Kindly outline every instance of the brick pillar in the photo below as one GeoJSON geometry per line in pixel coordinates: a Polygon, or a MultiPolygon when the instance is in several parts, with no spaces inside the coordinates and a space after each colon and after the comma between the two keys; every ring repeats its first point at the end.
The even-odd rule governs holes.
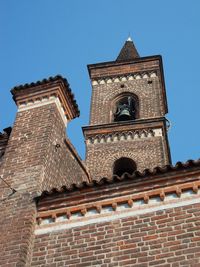
{"type": "Polygon", "coordinates": [[[65,127],[68,121],[77,116],[79,112],[66,80],[61,77],[56,78],[44,81],[40,83],[17,87],[12,90],[13,97],[18,107],[18,110],[16,118],[3,159],[0,171],[1,176],[0,189],[1,202],[0,217],[0,266],[10,267],[16,266],[21,267],[30,265],[31,253],[34,236],[34,232],[36,213],[36,207],[34,199],[40,192],[46,188],[51,187],[52,182],[50,178],[54,172],[59,174],[59,170],[55,169],[54,161],[55,155],[58,159],[57,149],[62,146],[65,135],[65,127]]]}

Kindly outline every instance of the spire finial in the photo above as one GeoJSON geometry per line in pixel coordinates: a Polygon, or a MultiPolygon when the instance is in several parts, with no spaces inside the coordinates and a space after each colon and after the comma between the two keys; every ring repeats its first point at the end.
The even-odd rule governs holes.
{"type": "Polygon", "coordinates": [[[130,31],[129,32],[128,37],[127,41],[133,42],[132,41],[130,31]]]}
{"type": "Polygon", "coordinates": [[[138,53],[136,48],[135,47],[129,32],[129,34],[128,38],[125,43],[120,52],[116,60],[117,61],[121,61],[132,60],[136,58],[140,57],[138,53]]]}
{"type": "Polygon", "coordinates": [[[127,40],[128,41],[132,42],[132,40],[130,36],[130,34],[127,40]]]}

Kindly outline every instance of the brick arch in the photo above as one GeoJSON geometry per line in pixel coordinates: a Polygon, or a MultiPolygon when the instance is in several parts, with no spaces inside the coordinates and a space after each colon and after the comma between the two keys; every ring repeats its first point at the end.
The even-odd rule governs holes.
{"type": "Polygon", "coordinates": [[[113,115],[115,107],[116,102],[121,98],[124,96],[128,95],[132,96],[135,101],[136,105],[136,118],[137,120],[140,116],[140,97],[137,91],[136,93],[131,86],[129,87],[126,86],[125,88],[120,88],[120,86],[118,90],[111,91],[107,94],[106,95],[103,101],[103,104],[105,104],[110,108],[109,117],[109,122],[113,122],[113,115]]]}
{"type": "Polygon", "coordinates": [[[114,114],[116,110],[116,106],[118,102],[121,99],[125,97],[131,96],[131,97],[134,101],[135,109],[136,113],[135,114],[135,119],[138,119],[139,117],[139,100],[137,95],[131,92],[129,92],[125,91],[127,92],[122,92],[119,94],[113,99],[112,98],[111,105],[112,113],[110,115],[110,122],[114,121],[113,114],[114,114]]]}
{"type": "Polygon", "coordinates": [[[113,165],[113,175],[115,175],[122,176],[125,172],[131,174],[135,171],[136,171],[137,167],[137,166],[134,160],[128,157],[121,157],[115,161],[113,165]]]}
{"type": "Polygon", "coordinates": [[[135,160],[135,154],[131,152],[125,151],[118,151],[120,152],[113,153],[109,155],[108,153],[107,158],[107,159],[102,166],[102,170],[106,170],[105,171],[108,175],[106,176],[112,176],[113,172],[113,165],[115,161],[123,157],[129,158],[133,160],[137,165],[137,162],[135,160]]]}
{"type": "Polygon", "coordinates": [[[104,103],[105,103],[112,100],[113,99],[118,95],[121,93],[126,93],[126,92],[135,94],[139,97],[138,93],[137,95],[137,90],[133,90],[133,89],[132,85],[127,86],[123,88],[120,87],[120,84],[118,90],[109,90],[109,85],[108,88],[108,92],[105,96],[104,99],[104,103]]]}

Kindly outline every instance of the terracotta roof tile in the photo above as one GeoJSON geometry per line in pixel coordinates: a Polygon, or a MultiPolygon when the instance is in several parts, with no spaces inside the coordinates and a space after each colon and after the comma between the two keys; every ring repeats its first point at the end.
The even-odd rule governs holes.
{"type": "Polygon", "coordinates": [[[136,178],[142,178],[162,174],[166,174],[174,171],[185,170],[189,169],[193,167],[200,167],[200,159],[196,160],[188,160],[188,161],[184,163],[182,162],[178,162],[174,165],[166,165],[162,167],[156,167],[152,170],[148,169],[146,169],[142,172],[136,171],[131,175],[127,173],[125,173],[120,177],[114,174],[112,178],[103,177],[99,180],[93,180],[90,182],[84,182],[77,184],[72,184],[69,186],[65,186],[65,185],[60,188],[53,188],[49,191],[43,191],[41,195],[41,197],[47,196],[55,194],[73,191],[86,188],[104,185],[107,184],[111,184],[122,181],[126,180],[130,180],[136,178]]]}
{"type": "Polygon", "coordinates": [[[80,113],[80,112],[76,101],[70,87],[68,82],[66,78],[63,78],[61,75],[57,75],[53,77],[49,77],[48,79],[44,79],[36,82],[28,83],[27,83],[23,85],[15,86],[11,91],[12,95],[16,91],[29,88],[38,86],[42,85],[46,85],[46,84],[59,81],[59,80],[63,82],[67,89],[72,102],[76,111],[79,117],[80,113]]]}

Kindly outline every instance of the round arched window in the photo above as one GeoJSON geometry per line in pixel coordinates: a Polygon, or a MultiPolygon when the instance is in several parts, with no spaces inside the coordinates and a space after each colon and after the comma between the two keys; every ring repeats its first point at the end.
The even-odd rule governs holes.
{"type": "Polygon", "coordinates": [[[128,95],[130,96],[124,96],[119,99],[116,103],[115,106],[114,117],[114,121],[123,121],[134,120],[136,117],[136,105],[135,100],[132,96],[128,95]]]}
{"type": "Polygon", "coordinates": [[[114,163],[113,170],[113,174],[118,176],[120,177],[123,173],[127,172],[125,173],[132,174],[135,170],[136,172],[137,167],[135,162],[131,159],[126,157],[124,157],[117,159],[114,163]]]}

